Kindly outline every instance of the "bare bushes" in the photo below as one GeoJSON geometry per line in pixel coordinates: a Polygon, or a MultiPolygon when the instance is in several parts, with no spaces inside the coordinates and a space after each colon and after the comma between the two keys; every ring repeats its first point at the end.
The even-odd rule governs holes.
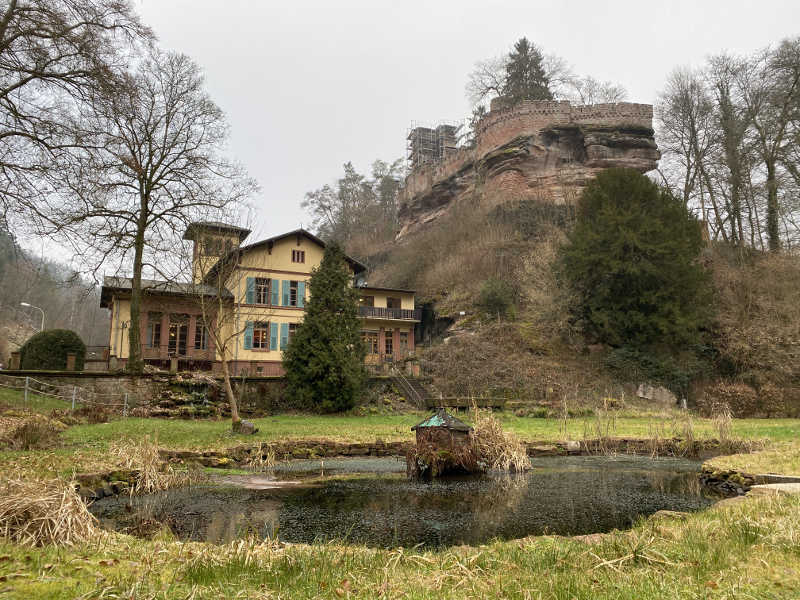
{"type": "Polygon", "coordinates": [[[800,305],[797,301],[797,291],[800,287],[800,257],[778,253],[758,253],[754,251],[737,251],[718,244],[712,252],[713,277],[717,295],[718,322],[716,343],[723,357],[745,381],[754,377],[760,377],[782,386],[797,384],[800,371],[800,305]]]}
{"type": "Polygon", "coordinates": [[[86,505],[77,493],[73,484],[60,480],[33,480],[13,479],[0,483],[0,532],[6,538],[16,543],[29,546],[38,546],[50,544],[71,546],[88,540],[98,532],[96,519],[87,509],[86,505]]]}
{"type": "Polygon", "coordinates": [[[465,332],[451,338],[445,343],[438,344],[425,351],[422,357],[425,372],[433,376],[436,387],[444,394],[450,396],[481,396],[491,388],[510,389],[519,389],[527,387],[533,366],[522,351],[524,347],[524,342],[518,329],[511,324],[503,322],[493,322],[484,325],[473,332],[465,332]]]}
{"type": "Polygon", "coordinates": [[[479,463],[484,469],[511,472],[521,472],[528,468],[530,463],[528,459],[525,445],[511,432],[504,431],[499,421],[490,411],[481,410],[473,403],[472,412],[473,423],[472,444],[479,463]]]}
{"type": "Polygon", "coordinates": [[[202,478],[200,473],[195,471],[176,471],[172,466],[161,459],[157,443],[157,439],[152,441],[148,436],[138,441],[125,440],[112,445],[109,452],[125,468],[133,471],[137,474],[135,484],[130,489],[130,494],[147,494],[172,488],[186,486],[196,482],[202,478]]]}
{"type": "Polygon", "coordinates": [[[765,383],[758,389],[744,383],[729,383],[722,380],[707,387],[704,392],[697,400],[698,411],[705,416],[713,416],[716,407],[724,405],[728,407],[733,416],[737,418],[752,417],[775,417],[796,416],[798,407],[794,407],[786,398],[792,394],[791,388],[785,389],[771,383],[765,383]]]}
{"type": "Polygon", "coordinates": [[[392,249],[385,263],[373,273],[374,280],[392,285],[415,288],[421,298],[438,298],[440,312],[445,313],[474,305],[481,283],[491,278],[501,279],[516,287],[519,256],[527,245],[514,230],[512,225],[487,218],[488,205],[479,194],[460,202],[458,206],[426,228],[413,234],[392,249]]]}

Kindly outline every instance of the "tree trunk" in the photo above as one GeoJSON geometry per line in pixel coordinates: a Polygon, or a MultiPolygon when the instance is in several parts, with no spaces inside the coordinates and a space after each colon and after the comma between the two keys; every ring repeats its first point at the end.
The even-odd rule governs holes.
{"type": "Polygon", "coordinates": [[[227,358],[224,352],[221,355],[221,362],[223,373],[224,384],[226,396],[230,404],[232,424],[232,428],[236,429],[236,424],[240,422],[241,420],[238,409],[238,403],[233,391],[232,388],[229,371],[227,358]]]}
{"type": "Polygon", "coordinates": [[[137,231],[135,239],[135,247],[131,291],[129,339],[129,356],[126,368],[133,373],[142,373],[144,365],[141,350],[141,339],[140,322],[141,300],[142,296],[141,287],[144,244],[144,240],[147,218],[146,210],[141,210],[137,225],[137,231]]]}
{"type": "Polygon", "coordinates": [[[775,160],[766,160],[767,174],[766,184],[768,193],[767,206],[767,232],[770,251],[775,252],[779,251],[781,246],[778,216],[779,212],[775,160]]]}

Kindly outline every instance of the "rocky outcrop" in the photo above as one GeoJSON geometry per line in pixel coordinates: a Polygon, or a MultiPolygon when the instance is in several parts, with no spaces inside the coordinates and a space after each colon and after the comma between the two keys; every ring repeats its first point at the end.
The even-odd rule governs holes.
{"type": "Polygon", "coordinates": [[[463,198],[469,197],[478,190],[498,202],[531,198],[560,205],[574,201],[582,188],[602,170],[612,167],[627,167],[646,172],[655,168],[660,157],[652,127],[652,109],[650,105],[623,103],[588,106],[571,106],[569,102],[524,102],[513,107],[490,111],[476,129],[476,142],[473,148],[464,148],[440,162],[416,169],[407,176],[400,202],[401,238],[444,215],[463,198]]]}

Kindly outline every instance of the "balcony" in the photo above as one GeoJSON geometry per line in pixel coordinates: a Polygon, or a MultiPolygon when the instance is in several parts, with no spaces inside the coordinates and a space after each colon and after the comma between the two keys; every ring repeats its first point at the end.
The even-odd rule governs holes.
{"type": "Polygon", "coordinates": [[[421,321],[421,309],[411,309],[389,308],[363,306],[359,306],[359,316],[363,318],[391,320],[417,321],[421,321]]]}

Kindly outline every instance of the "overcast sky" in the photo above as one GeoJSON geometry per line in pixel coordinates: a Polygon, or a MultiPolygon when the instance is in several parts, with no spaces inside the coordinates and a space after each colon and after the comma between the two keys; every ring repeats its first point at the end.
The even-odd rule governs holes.
{"type": "Polygon", "coordinates": [[[204,68],[211,95],[226,112],[232,126],[232,151],[264,188],[256,203],[258,236],[277,234],[311,222],[299,207],[305,193],[337,179],[348,159],[363,173],[376,158],[388,161],[404,156],[406,131],[412,120],[431,122],[464,118],[470,111],[463,84],[476,61],[505,52],[517,39],[525,35],[545,51],[563,56],[577,73],[624,84],[633,102],[653,103],[669,72],[678,65],[700,64],[707,55],[722,51],[747,52],[800,33],[800,1],[580,1],[576,0],[526,1],[325,1],[313,2],[258,0],[135,0],[143,20],[153,28],[163,46],[189,54],[204,68]]]}

